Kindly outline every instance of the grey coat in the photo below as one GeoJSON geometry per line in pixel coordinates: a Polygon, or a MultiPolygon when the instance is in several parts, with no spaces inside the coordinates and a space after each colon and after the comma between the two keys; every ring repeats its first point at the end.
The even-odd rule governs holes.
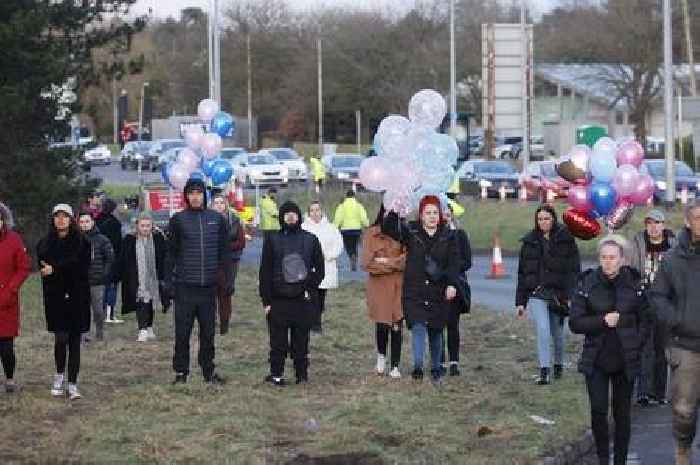
{"type": "MultiPolygon", "coordinates": [[[[632,246],[631,256],[629,266],[638,271],[643,276],[644,272],[643,267],[646,257],[646,246],[645,231],[641,231],[635,235],[631,242],[632,246]]],[[[665,229],[663,233],[669,244],[669,250],[677,245],[677,240],[674,233],[669,229],[665,229]]]]}

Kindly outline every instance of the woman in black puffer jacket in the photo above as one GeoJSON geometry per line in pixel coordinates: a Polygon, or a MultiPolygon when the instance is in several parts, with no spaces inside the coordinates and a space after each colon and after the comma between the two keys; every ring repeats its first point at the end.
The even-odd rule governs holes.
{"type": "Polygon", "coordinates": [[[638,272],[627,266],[622,266],[625,251],[624,239],[612,236],[602,240],[599,246],[600,267],[588,270],[581,275],[578,288],[573,298],[569,325],[572,332],[586,335],[579,364],[579,371],[585,374],[590,403],[592,428],[600,464],[609,465],[608,408],[608,393],[612,384],[612,401],[615,426],[614,449],[614,465],[625,465],[631,430],[630,408],[634,381],[641,369],[641,345],[648,335],[651,317],[638,272]]]}
{"type": "Polygon", "coordinates": [[[535,212],[535,228],[522,238],[522,246],[520,252],[516,297],[516,310],[518,317],[523,318],[528,310],[536,326],[538,355],[540,371],[537,384],[549,384],[552,359],[550,343],[554,342],[554,378],[561,377],[563,369],[564,343],[564,325],[566,306],[575,287],[576,277],[580,271],[580,263],[579,252],[574,238],[564,226],[558,223],[555,210],[550,205],[541,205],[535,212]]]}

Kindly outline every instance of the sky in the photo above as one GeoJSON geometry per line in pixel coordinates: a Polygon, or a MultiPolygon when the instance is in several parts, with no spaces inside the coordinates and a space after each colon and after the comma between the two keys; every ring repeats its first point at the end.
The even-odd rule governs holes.
{"type": "MultiPolygon", "coordinates": [[[[383,9],[389,7],[393,9],[397,7],[403,7],[409,9],[414,0],[292,0],[288,3],[295,8],[301,10],[314,9],[323,6],[351,6],[355,8],[366,9],[370,9],[379,7],[383,9]]],[[[150,7],[157,18],[164,18],[171,16],[178,18],[180,9],[190,6],[196,6],[206,9],[210,0],[138,0],[134,8],[135,13],[147,13],[150,7]]],[[[533,6],[533,13],[538,15],[551,8],[561,0],[528,0],[527,3],[533,6]]],[[[225,8],[228,0],[219,0],[222,7],[225,8]]]]}

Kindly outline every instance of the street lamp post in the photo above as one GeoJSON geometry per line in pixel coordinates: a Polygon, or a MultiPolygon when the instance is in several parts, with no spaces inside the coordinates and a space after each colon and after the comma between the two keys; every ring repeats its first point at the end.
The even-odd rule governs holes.
{"type": "Polygon", "coordinates": [[[529,76],[529,54],[530,50],[529,43],[529,34],[526,22],[526,11],[525,0],[521,0],[520,18],[522,45],[522,59],[521,68],[522,90],[521,112],[522,116],[522,128],[523,136],[522,140],[523,168],[524,172],[529,162],[530,154],[529,125],[528,100],[529,86],[528,78],[529,76]]]}
{"type": "Polygon", "coordinates": [[[320,36],[317,40],[317,54],[318,76],[318,142],[319,158],[323,153],[323,92],[322,59],[322,40],[320,36]]]}
{"type": "Polygon", "coordinates": [[[673,80],[672,69],[671,5],[669,0],[663,0],[663,45],[664,67],[664,92],[663,96],[664,110],[664,122],[666,173],[666,201],[668,205],[674,205],[676,198],[674,145],[673,136],[673,111],[672,88],[673,80]]]}
{"type": "Polygon", "coordinates": [[[139,114],[138,141],[142,141],[143,124],[144,104],[146,87],[150,86],[149,85],[149,81],[145,81],[142,86],[141,93],[141,98],[140,103],[139,114]]]}
{"type": "Polygon", "coordinates": [[[455,136],[456,122],[456,68],[455,45],[455,0],[450,0],[450,132],[453,137],[455,136]]]}

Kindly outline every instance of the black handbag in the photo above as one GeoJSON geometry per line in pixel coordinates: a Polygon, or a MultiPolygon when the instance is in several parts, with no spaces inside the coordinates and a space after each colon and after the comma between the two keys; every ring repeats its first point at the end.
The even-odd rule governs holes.
{"type": "Polygon", "coordinates": [[[546,301],[548,309],[554,313],[562,317],[568,317],[570,309],[567,303],[563,302],[553,290],[545,288],[544,286],[539,286],[532,292],[532,297],[546,301]]]}

